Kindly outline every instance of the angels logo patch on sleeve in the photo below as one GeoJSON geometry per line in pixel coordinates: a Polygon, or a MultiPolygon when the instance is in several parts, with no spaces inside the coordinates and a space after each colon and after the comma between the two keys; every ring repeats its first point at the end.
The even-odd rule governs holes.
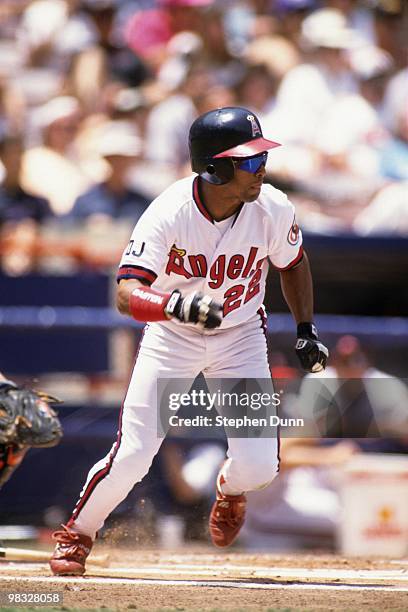
{"type": "Polygon", "coordinates": [[[287,236],[287,240],[289,244],[295,246],[299,241],[300,234],[300,230],[299,226],[296,221],[296,217],[294,216],[292,225],[289,231],[287,236]]]}

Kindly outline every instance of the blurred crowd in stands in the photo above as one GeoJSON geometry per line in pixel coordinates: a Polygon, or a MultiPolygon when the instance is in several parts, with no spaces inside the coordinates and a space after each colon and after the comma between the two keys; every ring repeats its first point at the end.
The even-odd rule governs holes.
{"type": "Polygon", "coordinates": [[[408,60],[407,49],[408,7],[404,0],[2,0],[0,7],[0,256],[4,272],[15,275],[38,269],[48,271],[74,269],[83,264],[97,268],[116,265],[133,226],[151,200],[171,182],[190,173],[187,140],[189,126],[197,115],[218,106],[243,105],[259,115],[266,135],[284,144],[269,157],[266,180],[287,191],[298,210],[299,221],[306,231],[327,234],[350,232],[363,236],[378,234],[408,236],[408,60]]]}

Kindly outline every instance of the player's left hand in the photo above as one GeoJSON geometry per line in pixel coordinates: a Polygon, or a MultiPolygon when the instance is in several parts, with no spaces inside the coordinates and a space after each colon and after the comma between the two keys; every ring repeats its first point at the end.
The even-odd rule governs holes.
{"type": "Polygon", "coordinates": [[[319,372],[325,369],[329,353],[327,348],[319,341],[316,327],[311,323],[299,323],[297,330],[297,341],[295,347],[295,351],[304,370],[308,372],[315,373],[319,372]]]}

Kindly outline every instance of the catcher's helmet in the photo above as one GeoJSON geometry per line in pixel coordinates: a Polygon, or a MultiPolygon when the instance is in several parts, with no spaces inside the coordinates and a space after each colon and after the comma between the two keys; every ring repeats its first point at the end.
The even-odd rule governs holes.
{"type": "Polygon", "coordinates": [[[189,145],[192,170],[196,172],[205,180],[216,185],[221,185],[231,181],[234,175],[234,165],[231,158],[248,157],[254,156],[266,150],[279,146],[279,143],[263,138],[261,126],[258,119],[250,110],[240,107],[226,107],[207,112],[196,119],[191,126],[189,134],[189,145]]]}

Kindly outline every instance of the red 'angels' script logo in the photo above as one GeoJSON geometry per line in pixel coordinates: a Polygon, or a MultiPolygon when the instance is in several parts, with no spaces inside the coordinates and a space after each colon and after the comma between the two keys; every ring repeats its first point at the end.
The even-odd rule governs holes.
{"type": "Polygon", "coordinates": [[[227,289],[224,295],[224,316],[247,302],[259,293],[262,274],[262,265],[267,257],[262,257],[255,262],[259,247],[251,247],[247,256],[240,254],[232,255],[227,262],[226,254],[220,254],[208,270],[207,260],[204,254],[186,255],[186,251],[173,245],[169,253],[169,257],[165,272],[168,276],[172,273],[182,276],[187,279],[194,277],[209,277],[208,286],[212,289],[219,289],[227,278],[234,280],[250,278],[248,285],[239,284],[227,289]]]}

